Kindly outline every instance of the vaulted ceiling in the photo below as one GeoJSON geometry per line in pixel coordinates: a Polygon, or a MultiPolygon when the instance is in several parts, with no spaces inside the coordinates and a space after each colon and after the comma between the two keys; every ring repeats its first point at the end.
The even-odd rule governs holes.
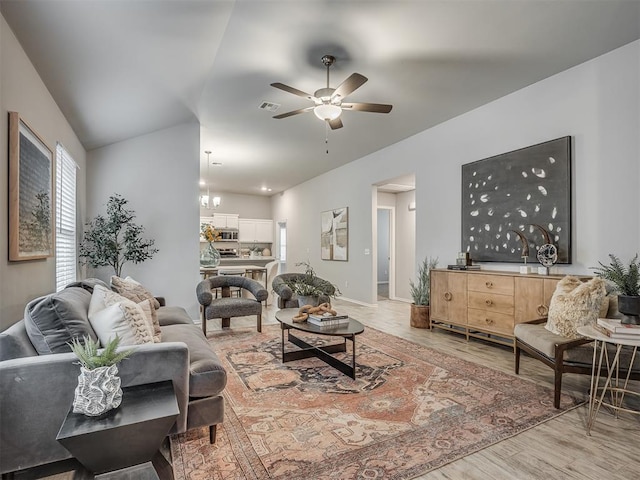
{"type": "Polygon", "coordinates": [[[194,121],[201,123],[201,172],[206,173],[206,150],[211,150],[210,160],[224,164],[211,170],[212,190],[270,195],[404,139],[493,100],[640,38],[640,0],[397,0],[393,1],[273,0],[1,0],[2,13],[86,149],[92,149],[185,122],[194,121]],[[346,111],[342,114],[344,128],[327,131],[325,124],[310,112],[279,120],[271,116],[311,105],[310,101],[269,86],[278,81],[311,94],[325,86],[326,72],[320,58],[327,53],[338,58],[331,70],[331,87],[335,87],[355,71],[370,79],[349,97],[348,101],[394,104],[390,114],[346,111]],[[281,105],[275,113],[258,107],[265,102],[281,105]]]}

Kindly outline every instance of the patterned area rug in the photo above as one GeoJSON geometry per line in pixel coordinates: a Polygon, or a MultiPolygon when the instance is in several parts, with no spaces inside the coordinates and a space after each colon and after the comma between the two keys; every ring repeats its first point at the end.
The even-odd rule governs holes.
{"type": "MultiPolygon", "coordinates": [[[[218,426],[217,443],[209,445],[207,428],[172,437],[175,480],[250,479],[409,479],[505,439],[554,417],[578,404],[571,396],[563,396],[560,411],[552,407],[553,392],[528,381],[432,350],[370,328],[356,338],[357,380],[353,380],[317,359],[307,359],[281,364],[280,326],[268,326],[260,333],[248,330],[226,330],[210,338],[210,343],[224,363],[228,373],[225,422],[218,426]]],[[[350,342],[344,357],[348,361],[351,349],[350,342]]],[[[289,343],[286,350],[298,348],[289,343]]],[[[318,341],[299,334],[308,341],[318,341]]]]}

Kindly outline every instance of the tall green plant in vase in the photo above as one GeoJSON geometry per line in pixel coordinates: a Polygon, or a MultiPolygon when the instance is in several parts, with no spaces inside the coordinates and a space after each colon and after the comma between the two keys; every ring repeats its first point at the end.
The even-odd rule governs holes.
{"type": "Polygon", "coordinates": [[[411,305],[410,323],[412,327],[419,328],[430,328],[430,273],[431,269],[436,268],[438,262],[437,258],[426,257],[418,267],[418,275],[415,283],[409,279],[410,287],[410,291],[413,301],[411,305]]]}
{"type": "Polygon", "coordinates": [[[139,263],[151,258],[159,250],[154,247],[154,240],[146,240],[142,238],[144,227],[133,222],[135,218],[135,211],[126,208],[128,201],[116,193],[110,197],[107,203],[107,216],[99,215],[85,225],[85,230],[83,238],[79,246],[79,253],[80,263],[89,265],[94,268],[106,266],[110,266],[114,269],[115,275],[120,277],[124,264],[128,262],[139,263]]]}

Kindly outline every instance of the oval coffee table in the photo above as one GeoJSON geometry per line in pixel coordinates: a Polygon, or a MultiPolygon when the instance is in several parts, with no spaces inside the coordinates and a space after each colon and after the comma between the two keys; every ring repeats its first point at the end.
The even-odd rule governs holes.
{"type": "Polygon", "coordinates": [[[350,317],[348,323],[332,326],[319,326],[305,321],[300,323],[293,322],[292,318],[298,314],[298,308],[278,310],[275,315],[276,320],[281,324],[282,337],[281,344],[283,363],[306,358],[315,357],[354,379],[356,378],[356,350],[355,337],[364,331],[364,325],[350,317]],[[321,336],[331,336],[342,337],[343,341],[337,344],[326,345],[319,347],[310,344],[293,334],[290,330],[296,330],[321,336]],[[352,364],[350,365],[332,356],[333,353],[346,352],[347,339],[352,341],[352,364]],[[300,348],[300,350],[285,352],[285,330],[287,334],[287,340],[300,348]]]}

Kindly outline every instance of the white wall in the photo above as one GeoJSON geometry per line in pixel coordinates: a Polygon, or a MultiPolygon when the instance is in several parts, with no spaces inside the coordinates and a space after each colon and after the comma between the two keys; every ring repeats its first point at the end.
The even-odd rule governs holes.
{"type": "Polygon", "coordinates": [[[396,194],[396,238],[395,245],[396,259],[395,298],[402,300],[411,301],[409,279],[416,280],[417,264],[421,262],[421,258],[416,256],[416,211],[408,208],[410,203],[415,202],[416,193],[413,189],[412,191],[396,194]]]}
{"type": "MultiPolygon", "coordinates": [[[[159,250],[153,258],[137,265],[129,263],[124,266],[122,276],[129,275],[139,281],[155,294],[166,297],[168,305],[177,305],[185,307],[192,318],[198,318],[198,306],[195,289],[199,279],[199,215],[198,211],[199,173],[199,124],[188,123],[100,148],[89,152],[87,179],[87,220],[106,212],[105,206],[110,196],[117,193],[129,201],[127,207],[135,211],[137,216],[135,222],[145,227],[144,237],[154,239],[155,245],[159,250]]],[[[95,272],[90,271],[107,282],[113,272],[105,267],[95,272]]]]}
{"type": "Polygon", "coordinates": [[[390,264],[389,260],[390,254],[390,241],[391,237],[390,230],[390,223],[391,209],[378,208],[377,213],[377,233],[378,237],[377,246],[377,283],[387,283],[389,280],[389,270],[390,264]]]}
{"type": "Polygon", "coordinates": [[[78,215],[79,225],[84,217],[86,154],[76,136],[20,45],[4,18],[0,15],[0,148],[3,158],[0,177],[0,330],[21,319],[26,303],[32,299],[55,291],[55,261],[53,257],[44,260],[8,262],[8,111],[16,111],[37,132],[55,153],[56,142],[60,141],[73,157],[80,167],[77,177],[78,215]]]}
{"type": "Polygon", "coordinates": [[[221,205],[216,209],[210,210],[200,207],[200,216],[210,216],[214,213],[237,214],[240,218],[257,219],[272,219],[271,202],[270,198],[266,196],[237,194],[236,193],[218,192],[211,191],[211,197],[216,196],[221,196],[221,205]]]}
{"type": "MultiPolygon", "coordinates": [[[[590,269],[611,252],[629,259],[640,247],[639,185],[640,181],[640,40],[530,86],[288,190],[273,198],[274,219],[286,218],[289,229],[290,264],[308,258],[316,268],[318,275],[338,284],[345,296],[366,303],[373,303],[374,293],[367,281],[372,278],[374,261],[364,252],[374,244],[371,185],[380,180],[416,172],[416,260],[428,256],[439,257],[441,266],[453,261],[460,246],[460,177],[463,164],[567,135],[573,136],[574,167],[573,172],[573,265],[553,268],[558,273],[591,273],[590,269]],[[349,206],[349,262],[321,262],[319,250],[319,220],[321,211],[344,206],[349,206]],[[326,190],[332,190],[332,196],[322,195],[326,190]]],[[[487,264],[484,268],[517,270],[517,264],[487,264]]]]}

